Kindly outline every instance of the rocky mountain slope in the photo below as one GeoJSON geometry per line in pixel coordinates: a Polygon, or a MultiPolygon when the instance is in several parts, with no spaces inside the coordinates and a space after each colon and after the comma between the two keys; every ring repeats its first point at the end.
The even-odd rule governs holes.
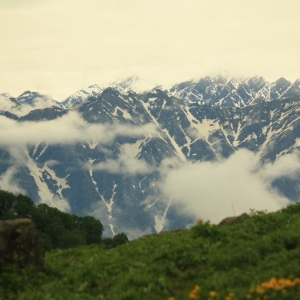
{"type": "MultiPolygon", "coordinates": [[[[299,81],[291,83],[282,78],[271,84],[258,77],[243,81],[229,80],[221,77],[211,78],[206,77],[196,82],[187,82],[176,85],[168,91],[157,88],[138,94],[128,87],[121,92],[119,88],[93,86],[70,97],[62,104],[33,110],[24,115],[18,115],[9,107],[10,103],[17,103],[16,108],[24,102],[31,104],[28,91],[16,99],[3,95],[0,101],[7,103],[8,109],[1,111],[0,118],[1,133],[0,140],[0,187],[15,192],[24,192],[37,202],[43,202],[80,215],[90,214],[100,219],[105,228],[104,235],[126,232],[131,239],[146,233],[159,232],[164,229],[183,228],[194,222],[195,216],[182,212],[162,190],[162,184],[167,172],[183,164],[199,162],[216,162],[225,160],[240,149],[247,149],[255,153],[262,163],[274,163],[282,157],[300,148],[300,103],[299,81]]],[[[285,174],[272,178],[270,185],[282,195],[293,201],[299,200],[299,176],[296,170],[297,175],[291,177],[285,174]]],[[[29,93],[33,99],[36,93],[29,93]]]]}

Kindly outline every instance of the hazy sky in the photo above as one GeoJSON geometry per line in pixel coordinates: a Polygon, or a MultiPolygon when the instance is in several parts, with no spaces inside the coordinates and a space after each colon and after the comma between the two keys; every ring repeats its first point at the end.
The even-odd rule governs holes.
{"type": "Polygon", "coordinates": [[[300,77],[300,1],[294,0],[125,0],[0,0],[0,92],[8,92],[15,97],[27,89],[51,95],[58,100],[63,100],[68,96],[81,88],[95,83],[105,84],[130,75],[136,75],[154,83],[167,84],[226,70],[231,74],[245,76],[257,74],[271,81],[283,76],[292,81],[300,77]]]}

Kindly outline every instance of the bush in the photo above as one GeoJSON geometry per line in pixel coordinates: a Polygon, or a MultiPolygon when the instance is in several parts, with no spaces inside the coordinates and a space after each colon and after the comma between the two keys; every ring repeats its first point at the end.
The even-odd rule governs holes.
{"type": "Polygon", "coordinates": [[[118,233],[120,234],[116,234],[113,238],[107,238],[103,239],[103,243],[108,249],[113,248],[126,243],[129,242],[127,235],[124,233],[118,233]]]}
{"type": "Polygon", "coordinates": [[[192,227],[191,232],[192,230],[192,235],[194,238],[198,238],[201,237],[207,239],[212,242],[216,242],[220,240],[223,236],[224,239],[225,235],[225,234],[219,226],[210,224],[210,223],[209,219],[206,223],[203,223],[202,219],[198,219],[198,221],[196,225],[192,227]]]}

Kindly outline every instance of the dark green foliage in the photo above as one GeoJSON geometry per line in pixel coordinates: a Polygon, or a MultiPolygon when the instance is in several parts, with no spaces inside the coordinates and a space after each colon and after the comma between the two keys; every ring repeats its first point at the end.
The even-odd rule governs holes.
{"type": "Polygon", "coordinates": [[[120,234],[116,234],[113,238],[105,238],[104,237],[103,242],[107,249],[113,248],[126,243],[129,242],[127,235],[124,233],[118,233],[120,234]]]}
{"type": "Polygon", "coordinates": [[[20,194],[16,197],[16,201],[15,204],[13,208],[14,212],[17,214],[18,218],[30,218],[32,217],[32,213],[36,208],[35,204],[34,203],[29,197],[20,194]]]}
{"type": "Polygon", "coordinates": [[[46,250],[50,250],[58,248],[65,249],[77,246],[93,244],[93,243],[100,244],[103,230],[103,226],[100,221],[90,216],[81,217],[62,212],[56,208],[50,207],[45,204],[40,204],[36,205],[29,197],[22,195],[15,196],[14,194],[4,191],[0,191],[0,219],[3,220],[18,218],[29,218],[34,221],[44,240],[46,250]]]}
{"type": "Polygon", "coordinates": [[[224,241],[226,233],[221,226],[211,225],[210,222],[202,223],[202,221],[198,221],[197,225],[192,228],[192,234],[194,238],[202,237],[212,242],[216,242],[220,240],[222,238],[224,241]]]}
{"type": "Polygon", "coordinates": [[[111,238],[103,238],[102,243],[103,241],[103,243],[107,249],[113,248],[117,246],[114,242],[115,241],[111,238]]]}
{"type": "Polygon", "coordinates": [[[101,241],[101,235],[98,233],[103,231],[103,227],[101,223],[97,220],[94,218],[90,216],[86,216],[81,218],[82,217],[77,218],[76,223],[76,227],[79,231],[84,232],[85,232],[86,236],[87,244],[98,243],[102,242],[101,241]]]}
{"type": "Polygon", "coordinates": [[[13,219],[15,215],[13,209],[16,203],[16,198],[14,194],[5,191],[1,191],[0,194],[0,218],[3,219],[13,219]]]}
{"type": "Polygon", "coordinates": [[[64,230],[60,235],[57,241],[57,243],[58,247],[62,249],[66,249],[74,247],[81,245],[86,245],[87,243],[87,241],[85,235],[87,235],[83,232],[76,229],[74,230],[64,230]]]}
{"type": "Polygon", "coordinates": [[[114,241],[119,245],[121,245],[127,243],[129,241],[127,235],[124,233],[118,233],[120,234],[116,234],[113,238],[114,241]]]}
{"type": "Polygon", "coordinates": [[[282,209],[282,212],[290,214],[300,214],[300,202],[297,202],[297,203],[290,205],[289,204],[286,208],[282,209]]]}

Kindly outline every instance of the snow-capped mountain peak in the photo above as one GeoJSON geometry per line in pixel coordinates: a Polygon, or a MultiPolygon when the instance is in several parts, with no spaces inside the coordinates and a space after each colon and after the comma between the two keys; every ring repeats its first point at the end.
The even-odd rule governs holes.
{"type": "Polygon", "coordinates": [[[50,97],[37,92],[33,92],[28,90],[24,92],[18,97],[16,98],[11,97],[10,94],[6,93],[0,94],[0,110],[9,111],[14,114],[20,116],[26,115],[31,111],[37,109],[43,109],[48,107],[55,106],[59,107],[62,105],[50,97]]]}
{"type": "Polygon", "coordinates": [[[219,75],[215,77],[207,76],[196,81],[192,80],[174,85],[169,91],[169,93],[181,99],[187,103],[197,103],[201,105],[206,104],[219,106],[236,107],[243,107],[254,104],[260,101],[270,101],[276,99],[280,99],[300,94],[300,81],[295,81],[293,84],[284,78],[280,78],[274,82],[268,82],[262,76],[257,76],[241,79],[225,77],[221,75],[219,75]]]}
{"type": "Polygon", "coordinates": [[[76,107],[82,104],[87,101],[91,97],[95,97],[99,95],[107,88],[112,88],[117,91],[123,94],[130,92],[141,93],[150,90],[157,85],[137,77],[130,77],[125,79],[119,80],[111,83],[106,86],[97,84],[92,85],[86,88],[81,89],[72,95],[62,102],[62,105],[66,108],[76,107]]]}
{"type": "Polygon", "coordinates": [[[83,88],[72,95],[62,102],[62,105],[66,108],[76,107],[77,106],[83,103],[88,100],[89,97],[94,96],[94,97],[101,93],[104,89],[104,87],[100,85],[96,84],[95,84],[85,88],[83,88]]]}
{"type": "Polygon", "coordinates": [[[125,93],[129,91],[134,91],[132,92],[140,93],[153,89],[157,84],[147,81],[138,77],[134,76],[111,83],[110,86],[114,88],[123,93],[125,93]]]}

